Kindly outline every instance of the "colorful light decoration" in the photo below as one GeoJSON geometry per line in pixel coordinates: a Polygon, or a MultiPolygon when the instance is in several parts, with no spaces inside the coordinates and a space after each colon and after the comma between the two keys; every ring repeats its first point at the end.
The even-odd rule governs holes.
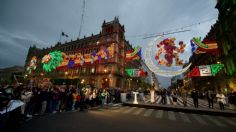
{"type": "Polygon", "coordinates": [[[191,41],[199,47],[206,49],[209,47],[205,44],[201,42],[201,37],[197,38],[198,37],[193,37],[193,39],[191,41]]]}
{"type": "Polygon", "coordinates": [[[211,73],[214,77],[224,66],[224,64],[212,64],[213,65],[210,65],[211,69],[211,73]]]}
{"type": "Polygon", "coordinates": [[[174,71],[170,70],[163,70],[159,68],[159,67],[155,65],[151,58],[152,58],[151,56],[152,50],[154,45],[161,42],[161,39],[164,37],[162,36],[154,38],[151,42],[149,42],[145,50],[144,56],[144,60],[149,69],[153,72],[161,76],[170,77],[179,75],[187,71],[191,65],[191,63],[188,64],[185,68],[178,70],[174,71]]]}
{"type": "Polygon", "coordinates": [[[211,64],[213,65],[208,65],[198,66],[194,67],[192,71],[190,71],[187,75],[188,77],[192,77],[207,76],[214,76],[225,66],[222,64],[211,64]]]}
{"type": "Polygon", "coordinates": [[[179,46],[176,46],[175,42],[176,38],[167,38],[158,43],[157,44],[158,51],[157,52],[155,58],[158,62],[159,65],[164,65],[168,67],[172,66],[173,60],[174,59],[176,63],[175,65],[178,66],[183,65],[183,60],[180,60],[179,55],[180,53],[181,55],[184,51],[185,46],[186,48],[186,44],[183,43],[183,41],[179,41],[179,46]],[[162,54],[164,53],[164,59],[161,59],[160,56],[162,54]]]}
{"type": "Polygon", "coordinates": [[[126,73],[131,77],[133,76],[133,69],[125,69],[126,73]]]}
{"type": "Polygon", "coordinates": [[[126,73],[131,77],[146,77],[148,73],[146,72],[142,69],[125,69],[126,73]]]}
{"type": "Polygon", "coordinates": [[[216,42],[212,41],[206,41],[202,42],[200,36],[198,39],[197,37],[193,37],[192,41],[191,39],[190,41],[192,49],[192,52],[197,53],[195,54],[209,53],[213,55],[217,55],[218,53],[218,46],[216,42]]]}
{"type": "Polygon", "coordinates": [[[130,50],[126,52],[126,62],[128,62],[132,60],[139,60],[141,57],[141,48],[142,47],[138,46],[133,49],[135,50],[130,50]]]}
{"type": "Polygon", "coordinates": [[[138,75],[141,76],[146,77],[148,74],[149,73],[143,70],[144,69],[139,69],[138,75]]]}
{"type": "Polygon", "coordinates": [[[55,69],[56,69],[57,66],[59,66],[63,59],[62,56],[62,52],[58,51],[54,51],[52,52],[51,52],[43,57],[42,60],[43,66],[43,70],[47,71],[45,72],[50,72],[55,69]]]}
{"type": "Polygon", "coordinates": [[[28,74],[32,74],[30,73],[34,70],[36,70],[37,66],[37,57],[35,56],[33,56],[30,61],[29,67],[28,65],[27,68],[28,74]]]}
{"type": "Polygon", "coordinates": [[[114,44],[110,44],[112,45],[108,47],[101,47],[101,48],[97,53],[95,50],[91,53],[85,54],[77,53],[69,55],[65,54],[67,53],[62,53],[63,55],[63,59],[60,65],[58,66],[57,67],[58,70],[66,68],[72,68],[82,66],[85,64],[87,65],[90,64],[98,63],[102,61],[102,59],[106,59],[105,60],[113,57],[114,55],[114,44]]]}
{"type": "Polygon", "coordinates": [[[73,60],[69,60],[68,64],[68,68],[73,68],[75,63],[75,61],[73,60]]]}

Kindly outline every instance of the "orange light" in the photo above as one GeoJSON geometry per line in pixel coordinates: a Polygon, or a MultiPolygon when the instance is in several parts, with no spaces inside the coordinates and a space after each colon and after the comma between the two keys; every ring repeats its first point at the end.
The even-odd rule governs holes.
{"type": "Polygon", "coordinates": [[[105,74],[107,71],[107,69],[104,69],[105,74]]]}
{"type": "Polygon", "coordinates": [[[85,81],[83,78],[81,81],[81,83],[82,85],[85,81]]]}

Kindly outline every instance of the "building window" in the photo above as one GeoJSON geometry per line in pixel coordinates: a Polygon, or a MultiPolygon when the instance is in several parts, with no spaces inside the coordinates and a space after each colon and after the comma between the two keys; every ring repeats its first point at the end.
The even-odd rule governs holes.
{"type": "Polygon", "coordinates": [[[99,39],[96,43],[98,45],[100,43],[99,39]]]}
{"type": "Polygon", "coordinates": [[[122,49],[119,48],[119,55],[122,55],[122,49]]]}
{"type": "Polygon", "coordinates": [[[107,42],[111,41],[110,35],[106,40],[107,42]]]}

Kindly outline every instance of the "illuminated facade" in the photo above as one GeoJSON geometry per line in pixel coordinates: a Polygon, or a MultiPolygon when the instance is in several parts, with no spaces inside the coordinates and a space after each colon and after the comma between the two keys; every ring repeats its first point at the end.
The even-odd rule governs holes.
{"type": "Polygon", "coordinates": [[[112,88],[116,87],[123,88],[127,87],[126,84],[127,80],[125,72],[125,67],[138,68],[140,65],[140,63],[136,61],[125,64],[125,55],[126,51],[132,49],[132,47],[129,42],[125,40],[124,32],[125,32],[124,26],[120,25],[118,18],[115,17],[114,21],[106,22],[104,21],[102,25],[102,30],[99,34],[93,35],[93,34],[89,37],[84,37],[84,38],[69,42],[65,42],[64,44],[58,43],[54,46],[49,48],[43,49],[39,49],[34,46],[29,48],[28,54],[26,59],[25,70],[29,78],[37,80],[38,78],[63,79],[69,79],[78,80],[77,83],[84,84],[89,84],[94,86],[98,88],[112,88]],[[51,72],[46,72],[43,69],[42,58],[53,51],[58,51],[62,52],[63,60],[57,68],[51,72]],[[30,74],[27,72],[27,68],[31,63],[31,59],[35,56],[38,58],[37,63],[37,67],[34,71],[33,69],[30,74]]]}

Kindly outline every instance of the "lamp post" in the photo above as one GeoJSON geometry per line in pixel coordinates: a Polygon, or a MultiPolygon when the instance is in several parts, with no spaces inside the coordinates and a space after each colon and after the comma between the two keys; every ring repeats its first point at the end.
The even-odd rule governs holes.
{"type": "Polygon", "coordinates": [[[131,85],[132,78],[129,78],[128,80],[129,88],[130,91],[131,87],[130,89],[131,85]]]}

